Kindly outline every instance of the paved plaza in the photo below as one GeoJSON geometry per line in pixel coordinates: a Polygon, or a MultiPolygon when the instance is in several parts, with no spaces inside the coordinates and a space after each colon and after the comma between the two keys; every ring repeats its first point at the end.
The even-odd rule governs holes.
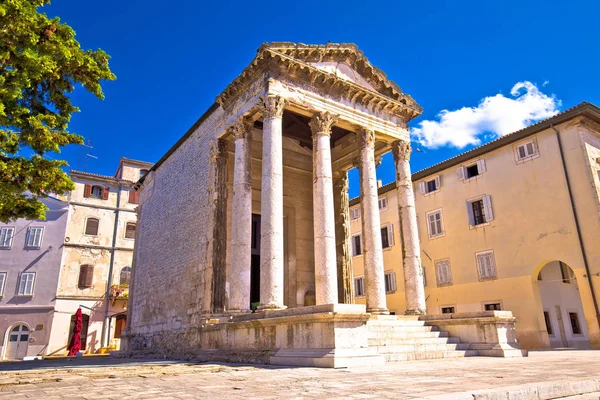
{"type": "Polygon", "coordinates": [[[188,399],[203,398],[226,399],[271,399],[283,397],[290,399],[381,399],[427,398],[438,399],[489,399],[566,397],[580,400],[599,399],[600,381],[600,351],[554,351],[550,352],[532,352],[528,358],[509,359],[476,357],[451,360],[436,360],[390,363],[382,367],[371,367],[344,369],[290,368],[285,367],[236,365],[203,364],[169,361],[129,360],[106,358],[93,358],[0,364],[0,399],[121,399],[125,398],[146,399],[188,399]]]}

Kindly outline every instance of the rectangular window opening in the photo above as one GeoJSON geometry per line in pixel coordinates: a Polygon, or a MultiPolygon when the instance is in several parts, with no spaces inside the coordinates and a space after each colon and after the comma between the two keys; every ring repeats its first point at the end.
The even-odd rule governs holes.
{"type": "Polygon", "coordinates": [[[500,311],[502,310],[501,305],[500,303],[488,303],[484,305],[485,312],[486,311],[500,311]]]}
{"type": "Polygon", "coordinates": [[[576,312],[569,312],[569,317],[572,330],[572,333],[576,335],[581,334],[582,334],[579,322],[578,315],[576,312]]]}
{"type": "Polygon", "coordinates": [[[478,165],[476,164],[475,164],[465,167],[466,175],[466,179],[469,179],[477,176],[481,173],[479,173],[478,165]]]}
{"type": "Polygon", "coordinates": [[[386,273],[385,276],[385,289],[386,293],[388,293],[396,291],[396,276],[394,272],[390,272],[392,273],[386,273]]]}
{"type": "Polygon", "coordinates": [[[548,335],[553,335],[553,331],[550,319],[550,316],[548,311],[544,311],[543,313],[546,327],[548,335]]]}
{"type": "Polygon", "coordinates": [[[441,310],[442,314],[450,314],[455,313],[455,307],[451,306],[447,307],[441,307],[441,310]]]}
{"type": "Polygon", "coordinates": [[[363,296],[365,295],[364,282],[364,277],[359,277],[354,279],[354,284],[355,296],[363,296]]]}

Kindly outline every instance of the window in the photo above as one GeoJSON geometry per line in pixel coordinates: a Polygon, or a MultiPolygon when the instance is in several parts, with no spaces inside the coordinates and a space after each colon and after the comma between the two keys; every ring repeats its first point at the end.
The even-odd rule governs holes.
{"type": "Polygon", "coordinates": [[[420,182],[419,185],[419,189],[422,194],[428,194],[437,191],[440,187],[441,185],[440,176],[436,176],[435,178],[427,181],[420,182]]]}
{"type": "Polygon", "coordinates": [[[125,237],[125,238],[130,239],[135,239],[136,231],[136,224],[130,222],[126,224],[125,237]]]}
{"type": "Polygon", "coordinates": [[[41,247],[42,239],[44,228],[42,227],[29,227],[28,230],[27,234],[26,247],[31,248],[39,248],[41,247]]]}
{"type": "Polygon", "coordinates": [[[21,273],[18,291],[18,295],[27,296],[32,296],[34,287],[35,273],[27,272],[29,273],[21,273]]]}
{"type": "Polygon", "coordinates": [[[546,327],[548,335],[553,335],[553,331],[549,313],[548,311],[544,311],[543,313],[546,327]]]}
{"type": "Polygon", "coordinates": [[[125,267],[121,270],[119,283],[122,285],[123,284],[128,284],[130,283],[131,275],[131,267],[125,267]]]}
{"type": "Polygon", "coordinates": [[[99,223],[99,219],[95,218],[88,218],[86,222],[85,233],[86,235],[90,235],[94,236],[98,235],[99,223]]]}
{"type": "MultiPolygon", "coordinates": [[[[82,329],[80,334],[81,350],[83,352],[85,351],[87,344],[87,335],[89,323],[90,316],[86,314],[82,314],[82,329]]],[[[72,335],[74,329],[73,329],[77,319],[76,315],[72,315],[70,322],[68,343],[71,343],[72,335]]]]}
{"type": "Polygon", "coordinates": [[[534,156],[537,155],[537,147],[535,143],[536,142],[532,140],[525,143],[516,146],[517,158],[520,161],[534,156]]]}
{"type": "Polygon", "coordinates": [[[443,235],[444,233],[443,229],[442,216],[442,210],[438,210],[427,213],[428,225],[429,233],[429,237],[432,238],[443,235]]]}
{"type": "Polygon", "coordinates": [[[129,191],[129,195],[128,202],[132,204],[138,204],[139,202],[139,192],[133,189],[129,191]]]}
{"type": "Polygon", "coordinates": [[[379,199],[378,203],[379,207],[379,210],[382,210],[387,209],[388,205],[387,198],[385,197],[380,199],[379,199]]]}
{"type": "Polygon", "coordinates": [[[444,314],[450,314],[455,313],[455,307],[453,306],[448,306],[444,307],[441,307],[441,313],[444,314]]]}
{"type": "Polygon", "coordinates": [[[354,287],[355,293],[354,293],[356,297],[363,296],[365,296],[364,279],[364,277],[356,277],[358,278],[354,278],[354,287]]]}
{"type": "Polygon", "coordinates": [[[426,287],[427,285],[427,281],[426,272],[425,268],[421,265],[421,269],[423,277],[423,286],[426,287]]]}
{"type": "Polygon", "coordinates": [[[120,338],[122,332],[125,328],[126,324],[126,316],[124,315],[119,315],[116,317],[115,326],[115,330],[114,337],[116,338],[120,338]]]}
{"type": "Polygon", "coordinates": [[[360,208],[358,207],[356,207],[351,209],[351,220],[355,220],[360,218],[361,214],[360,212],[360,208]]]}
{"type": "Polygon", "coordinates": [[[396,287],[396,275],[393,271],[389,273],[385,273],[384,277],[385,279],[385,289],[386,293],[395,292],[397,288],[396,287]]]}
{"type": "Polygon", "coordinates": [[[12,240],[14,235],[14,227],[4,227],[0,228],[0,249],[10,249],[12,244],[12,240]]]}
{"type": "Polygon", "coordinates": [[[79,276],[78,287],[83,289],[84,288],[88,288],[92,287],[93,279],[94,266],[89,264],[85,264],[80,266],[80,271],[79,276]]]}
{"type": "Polygon", "coordinates": [[[487,280],[496,278],[496,274],[494,258],[493,251],[485,251],[487,252],[476,253],[476,257],[478,269],[479,276],[480,280],[487,280]]]}
{"type": "Polygon", "coordinates": [[[84,196],[85,198],[89,198],[89,197],[98,199],[107,200],[108,198],[109,191],[109,187],[104,187],[97,185],[85,184],[84,191],[84,196]]]}
{"type": "Polygon", "coordinates": [[[579,322],[578,315],[576,312],[569,312],[569,318],[572,330],[573,335],[578,335],[582,334],[579,322]]]}
{"type": "Polygon", "coordinates": [[[501,305],[500,303],[488,303],[484,304],[484,310],[487,311],[500,311],[502,310],[501,305]]]}
{"type": "Polygon", "coordinates": [[[494,218],[491,201],[491,197],[488,195],[483,195],[480,199],[472,200],[466,202],[468,218],[470,226],[475,226],[484,224],[493,220],[494,218]]]}
{"type": "Polygon", "coordinates": [[[470,179],[474,178],[486,172],[486,167],[485,160],[481,159],[474,163],[466,166],[462,166],[457,168],[457,176],[458,180],[466,181],[470,179]]]}
{"type": "Polygon", "coordinates": [[[393,229],[393,225],[389,224],[381,228],[382,246],[382,248],[389,248],[394,245],[393,229]]]}
{"type": "Polygon", "coordinates": [[[352,236],[352,252],[353,256],[358,256],[362,254],[362,236],[361,234],[357,234],[352,236]]]}
{"type": "Polygon", "coordinates": [[[559,262],[561,275],[563,284],[564,283],[571,283],[572,276],[571,275],[571,271],[569,267],[565,263],[561,262],[559,262]]]}
{"type": "Polygon", "coordinates": [[[0,272],[0,297],[4,296],[4,289],[7,273],[5,272],[0,272]]]}
{"type": "Polygon", "coordinates": [[[447,286],[452,284],[451,270],[450,269],[449,259],[444,260],[440,260],[435,262],[436,275],[438,287],[443,286],[447,286]]]}

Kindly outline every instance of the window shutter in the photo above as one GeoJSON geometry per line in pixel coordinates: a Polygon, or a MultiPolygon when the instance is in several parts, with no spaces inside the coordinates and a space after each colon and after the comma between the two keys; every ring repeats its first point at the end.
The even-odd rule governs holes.
{"type": "Polygon", "coordinates": [[[29,273],[25,275],[27,276],[26,277],[25,294],[29,295],[33,294],[33,287],[34,279],[35,275],[33,273],[29,273]]]}
{"type": "Polygon", "coordinates": [[[92,265],[87,264],[85,265],[80,266],[80,270],[78,286],[81,288],[88,288],[92,286],[93,280],[93,274],[94,266],[92,265]]]}
{"type": "Polygon", "coordinates": [[[395,245],[394,244],[394,238],[393,225],[391,224],[389,224],[387,228],[389,244],[391,246],[395,245]]]}
{"type": "Polygon", "coordinates": [[[3,296],[4,294],[4,285],[6,277],[6,273],[0,273],[0,296],[3,296]]]}
{"type": "Polygon", "coordinates": [[[419,190],[421,194],[425,194],[426,192],[426,182],[419,182],[419,190]]]}
{"type": "Polygon", "coordinates": [[[486,172],[486,164],[484,159],[481,159],[477,161],[477,165],[479,174],[486,172]]]}
{"type": "Polygon", "coordinates": [[[92,186],[91,184],[85,184],[84,191],[84,196],[85,198],[89,198],[91,196],[92,186]]]}
{"type": "Polygon", "coordinates": [[[18,293],[21,295],[25,294],[25,288],[26,284],[27,276],[26,274],[22,274],[20,278],[19,287],[18,293]]]}
{"type": "Polygon", "coordinates": [[[104,188],[102,195],[102,200],[108,200],[108,197],[110,189],[108,186],[104,188]]]}
{"type": "Polygon", "coordinates": [[[473,226],[475,225],[474,221],[474,217],[472,203],[468,201],[466,203],[468,218],[468,220],[470,225],[473,226]]]}
{"type": "Polygon", "coordinates": [[[439,175],[435,177],[436,190],[440,189],[441,185],[441,178],[439,175]]]}
{"type": "Polygon", "coordinates": [[[457,176],[458,180],[464,180],[465,178],[465,168],[462,166],[457,168],[457,176]]]}
{"type": "Polygon", "coordinates": [[[128,202],[132,204],[138,204],[139,200],[139,192],[136,191],[136,190],[133,190],[129,191],[129,200],[128,202]]]}
{"type": "Polygon", "coordinates": [[[486,222],[492,221],[494,218],[491,202],[491,198],[488,194],[483,197],[483,201],[485,217],[486,222]]]}

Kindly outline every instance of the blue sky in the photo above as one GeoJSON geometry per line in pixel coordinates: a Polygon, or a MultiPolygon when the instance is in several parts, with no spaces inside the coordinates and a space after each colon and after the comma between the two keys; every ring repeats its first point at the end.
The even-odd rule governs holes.
{"type": "MultiPolygon", "coordinates": [[[[155,162],[169,149],[213,102],[215,98],[247,65],[262,42],[289,41],[315,44],[355,42],[370,60],[423,106],[423,116],[411,122],[415,143],[423,152],[413,152],[412,169],[416,171],[535,121],[575,105],[584,100],[600,105],[600,81],[596,72],[600,59],[597,49],[600,27],[595,18],[600,12],[600,1],[508,1],[498,2],[466,1],[398,1],[380,2],[350,1],[253,2],[231,1],[209,2],[191,0],[171,3],[139,0],[90,2],[70,0],[54,0],[52,5],[42,8],[49,16],[58,16],[75,29],[78,39],[84,48],[102,48],[112,56],[111,67],[118,80],[104,83],[106,98],[103,102],[79,88],[73,95],[73,100],[82,110],[73,117],[70,129],[91,141],[96,159],[88,159],[87,171],[112,175],[121,156],[155,162]],[[441,120],[438,114],[443,110],[449,110],[441,120]]],[[[77,145],[64,149],[62,154],[74,169],[84,169],[83,150],[77,145]]],[[[391,159],[388,155],[377,171],[385,184],[395,179],[391,159]]],[[[357,194],[356,174],[351,174],[351,197],[357,194]]]]}

